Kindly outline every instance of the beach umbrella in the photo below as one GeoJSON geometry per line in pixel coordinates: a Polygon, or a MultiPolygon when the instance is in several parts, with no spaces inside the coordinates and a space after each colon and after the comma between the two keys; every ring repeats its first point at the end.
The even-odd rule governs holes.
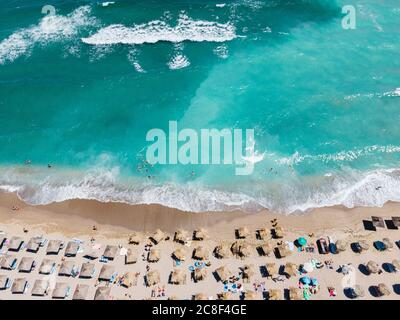
{"type": "Polygon", "coordinates": [[[379,285],[378,283],[377,289],[379,293],[381,296],[386,295],[390,295],[391,293],[389,289],[384,283],[380,283],[379,285]]]}
{"type": "Polygon", "coordinates": [[[389,250],[393,248],[394,246],[393,242],[388,238],[385,238],[381,241],[384,243],[385,247],[385,248],[389,250]]]}
{"type": "Polygon", "coordinates": [[[392,261],[392,265],[395,267],[396,271],[400,271],[400,261],[396,259],[392,261]]]}
{"type": "Polygon", "coordinates": [[[307,262],[303,264],[302,270],[306,272],[307,273],[309,273],[313,271],[314,269],[313,264],[311,262],[307,262]]]}
{"type": "Polygon", "coordinates": [[[200,241],[204,240],[208,238],[208,234],[206,229],[202,228],[195,230],[193,236],[194,240],[200,241]]]}
{"type": "Polygon", "coordinates": [[[311,281],[311,285],[314,286],[318,286],[319,283],[317,279],[316,278],[312,278],[311,281]]]}
{"type": "Polygon", "coordinates": [[[202,246],[198,246],[193,250],[193,254],[192,255],[193,259],[199,260],[203,260],[208,259],[209,253],[208,255],[208,251],[202,246]]]}
{"type": "Polygon", "coordinates": [[[268,274],[268,276],[272,277],[274,275],[278,274],[279,270],[278,266],[274,263],[267,263],[265,266],[266,270],[268,274]]]}
{"type": "Polygon", "coordinates": [[[215,247],[214,252],[215,257],[220,258],[220,259],[229,257],[231,254],[230,255],[230,250],[228,246],[223,244],[222,244],[215,247]]]}
{"type": "Polygon", "coordinates": [[[298,288],[294,287],[290,287],[289,290],[289,299],[292,300],[302,300],[303,296],[303,291],[298,288]]]}
{"type": "Polygon", "coordinates": [[[244,293],[244,299],[247,300],[257,300],[257,295],[254,291],[248,290],[244,293]]]}
{"type": "Polygon", "coordinates": [[[301,282],[306,285],[310,284],[311,282],[311,281],[310,277],[306,276],[305,276],[301,278],[300,277],[300,282],[301,282]]]}
{"type": "Polygon", "coordinates": [[[297,243],[301,246],[305,246],[307,244],[307,240],[303,237],[301,237],[297,239],[297,243]]]}
{"type": "Polygon", "coordinates": [[[281,290],[277,289],[270,289],[268,293],[268,299],[271,300],[282,300],[282,297],[281,290]]]}
{"type": "Polygon", "coordinates": [[[285,236],[285,232],[283,228],[280,226],[278,226],[273,229],[274,230],[273,233],[275,238],[283,238],[285,236]]]}
{"type": "Polygon", "coordinates": [[[298,266],[296,264],[288,262],[289,263],[286,263],[284,267],[284,271],[287,275],[292,276],[296,276],[298,273],[298,266]]]}
{"type": "Polygon", "coordinates": [[[185,261],[186,259],[186,254],[187,256],[186,250],[185,250],[182,248],[177,248],[172,254],[173,257],[180,261],[185,261]]]}
{"type": "Polygon", "coordinates": [[[247,237],[250,233],[249,229],[246,227],[241,227],[236,230],[236,235],[238,239],[243,239],[247,237]]]}
{"type": "Polygon", "coordinates": [[[129,244],[133,244],[137,245],[141,242],[142,238],[142,234],[137,232],[133,232],[130,236],[128,242],[129,244]]]}
{"type": "Polygon", "coordinates": [[[221,266],[221,267],[215,270],[215,272],[218,276],[221,281],[223,282],[228,281],[232,274],[229,269],[225,266],[221,266]]]}
{"type": "Polygon", "coordinates": [[[242,269],[242,278],[244,281],[249,282],[252,276],[253,277],[255,275],[254,268],[254,266],[252,265],[245,265],[242,269]]]}
{"type": "Polygon", "coordinates": [[[194,300],[208,300],[207,294],[206,296],[204,293],[200,293],[195,295],[194,296],[194,300]]]}
{"type": "Polygon", "coordinates": [[[369,261],[366,266],[368,271],[370,272],[368,273],[378,273],[380,271],[380,267],[379,264],[374,261],[369,261]]]}
{"type": "Polygon", "coordinates": [[[340,270],[343,275],[347,275],[349,273],[349,269],[347,265],[343,265],[340,269],[340,270]]]}
{"type": "Polygon", "coordinates": [[[220,301],[221,300],[230,300],[232,297],[232,293],[230,292],[224,292],[218,295],[220,301]]]}
{"type": "Polygon", "coordinates": [[[359,241],[359,243],[358,243],[362,250],[369,250],[370,246],[369,245],[366,241],[359,241]]]}
{"type": "Polygon", "coordinates": [[[273,246],[271,242],[266,242],[261,245],[257,247],[257,249],[260,255],[268,256],[268,255],[272,253],[273,249],[273,246]]]}
{"type": "Polygon", "coordinates": [[[184,230],[178,230],[177,232],[176,230],[174,237],[174,241],[179,243],[184,244],[188,241],[189,241],[188,232],[184,230]]]}
{"type": "Polygon", "coordinates": [[[264,228],[260,228],[262,229],[257,230],[257,232],[259,239],[264,240],[268,238],[269,238],[270,233],[268,229],[264,228]]]}
{"type": "Polygon", "coordinates": [[[347,243],[345,240],[338,240],[336,243],[336,247],[338,251],[345,251],[347,247],[348,244],[347,243]]]}
{"type": "Polygon", "coordinates": [[[194,281],[197,282],[205,279],[207,275],[207,269],[203,268],[196,268],[195,270],[194,268],[193,275],[194,281]]]}
{"type": "Polygon", "coordinates": [[[356,297],[363,297],[365,294],[364,289],[359,285],[355,285],[355,288],[354,286],[353,291],[356,297]]]}
{"type": "Polygon", "coordinates": [[[179,285],[186,284],[186,275],[183,270],[179,269],[175,269],[171,272],[169,281],[172,285],[173,284],[179,285]]]}

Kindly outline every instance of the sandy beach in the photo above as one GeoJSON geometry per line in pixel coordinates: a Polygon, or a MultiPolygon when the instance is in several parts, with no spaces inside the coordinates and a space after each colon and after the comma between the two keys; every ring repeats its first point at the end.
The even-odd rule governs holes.
{"type": "Polygon", "coordinates": [[[397,244],[400,238],[398,229],[380,228],[368,231],[372,216],[382,217],[385,221],[399,215],[400,203],[389,203],[382,208],[361,208],[347,209],[339,207],[319,209],[307,213],[286,216],[265,211],[257,213],[221,212],[189,213],[154,205],[134,206],[85,200],[76,200],[42,206],[31,206],[22,202],[13,194],[1,193],[0,198],[0,231],[3,238],[20,237],[26,245],[31,238],[41,235],[48,240],[61,240],[65,246],[55,255],[46,255],[46,244],[35,253],[28,252],[24,247],[17,252],[11,252],[5,243],[1,250],[2,257],[8,254],[17,259],[16,267],[23,257],[31,257],[37,266],[29,273],[21,273],[17,267],[13,270],[0,269],[0,273],[12,281],[19,278],[26,278],[28,285],[23,294],[13,294],[11,288],[0,291],[0,299],[51,299],[57,283],[65,283],[69,290],[65,299],[72,299],[77,285],[88,285],[87,299],[93,299],[98,287],[106,286],[110,291],[105,294],[106,299],[165,299],[169,298],[192,299],[198,293],[209,299],[216,299],[225,292],[225,298],[234,299],[248,298],[266,299],[276,288],[280,299],[288,298],[288,288],[305,288],[299,282],[300,278],[307,277],[318,282],[316,293],[310,295],[309,299],[349,299],[348,288],[358,285],[365,291],[361,299],[400,299],[398,272],[387,272],[385,264],[399,258],[399,248],[397,244]],[[328,236],[334,241],[345,240],[345,251],[335,254],[320,254],[315,244],[319,238],[328,236]],[[111,261],[89,260],[84,256],[96,248],[101,256],[107,245],[116,246],[115,258],[111,261]],[[298,270],[310,261],[320,266],[305,274],[298,271],[290,277],[284,272],[286,263],[294,263],[298,270]],[[47,280],[49,285],[44,296],[33,296],[31,292],[36,280],[47,280]],[[43,260],[50,258],[55,262],[55,271],[50,275],[40,274],[39,268],[43,260]],[[72,240],[79,243],[81,247],[75,257],[66,257],[64,253],[66,245],[72,240]],[[98,281],[100,271],[104,265],[112,267],[114,278],[110,281],[98,281]],[[94,266],[93,276],[87,280],[80,277],[81,265],[89,262],[94,266]],[[71,276],[57,275],[63,263],[71,261],[76,272],[71,276]],[[374,241],[381,241],[385,238],[392,240],[393,247],[383,251],[376,250],[373,245],[374,241]],[[233,278],[223,284],[215,273],[217,269],[225,266],[233,278]],[[244,257],[239,257],[230,250],[235,241],[240,245],[247,245],[248,251],[244,257]],[[209,256],[203,262],[192,258],[193,250],[201,245],[209,256]],[[280,257],[274,251],[282,243],[292,244],[291,251],[286,257],[280,257]],[[359,253],[353,252],[350,244],[363,241],[369,244],[370,249],[359,253]],[[369,275],[365,267],[369,261],[375,261],[383,272],[369,275]],[[155,285],[147,286],[147,271],[156,271],[160,278],[155,285]],[[391,294],[377,297],[373,286],[384,283],[391,294]],[[204,241],[192,240],[193,231],[204,228],[208,235],[204,241]],[[225,246],[229,252],[225,258],[219,259],[212,253],[217,246],[225,246]],[[206,269],[204,279],[195,283],[191,277],[194,269],[206,269]],[[157,229],[162,230],[165,238],[156,245],[149,239],[157,229]],[[245,265],[252,267],[254,273],[249,281],[244,281],[241,271],[245,265]],[[284,229],[284,238],[274,239],[272,231],[277,224],[284,229]],[[263,257],[257,248],[268,242],[273,252],[263,257]],[[135,279],[128,288],[120,285],[128,271],[135,279]],[[125,258],[127,249],[138,257],[136,263],[126,264],[125,258]],[[184,245],[173,240],[177,230],[185,230],[184,245]],[[292,245],[300,236],[308,240],[302,251],[292,245]],[[170,276],[175,269],[175,276],[183,277],[184,284],[172,284],[170,276]],[[128,243],[132,234],[140,235],[140,244],[128,243]],[[235,230],[245,228],[245,238],[238,240],[235,230]],[[147,257],[150,252],[157,257],[158,262],[149,262],[147,257]],[[259,229],[266,229],[263,240],[256,236],[259,229]],[[173,254],[178,248],[183,256],[179,262],[173,254]],[[340,270],[343,264],[351,271],[345,276],[340,270]],[[275,274],[268,274],[268,265],[274,264],[275,274]],[[334,297],[331,293],[328,288],[334,288],[334,297]]]}

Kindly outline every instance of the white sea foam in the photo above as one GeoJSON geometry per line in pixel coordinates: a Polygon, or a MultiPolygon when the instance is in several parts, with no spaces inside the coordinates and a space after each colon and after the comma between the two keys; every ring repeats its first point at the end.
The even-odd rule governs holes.
{"type": "Polygon", "coordinates": [[[223,42],[232,40],[236,37],[235,28],[230,22],[223,24],[211,21],[193,20],[183,13],[179,17],[177,26],[171,26],[165,22],[160,20],[155,20],[144,24],[140,24],[129,27],[119,24],[110,25],[101,29],[96,33],[91,36],[86,38],[82,38],[82,42],[92,45],[117,44],[133,44],[156,43],[161,41],[172,42],[180,42],[187,41],[200,42],[204,41],[213,42],[223,42]]]}
{"type": "Polygon", "coordinates": [[[298,211],[305,211],[314,208],[338,205],[343,205],[350,208],[357,206],[380,206],[389,201],[395,201],[400,202],[400,169],[382,169],[365,172],[349,170],[340,174],[335,173],[324,176],[278,184],[266,184],[261,187],[256,185],[251,187],[265,190],[263,194],[252,195],[244,194],[241,190],[248,190],[253,189],[242,187],[235,191],[224,191],[211,188],[205,188],[198,184],[190,183],[184,185],[168,184],[159,185],[147,184],[142,181],[128,181],[122,177],[118,167],[107,169],[95,168],[84,173],[71,171],[60,172],[56,175],[48,175],[48,168],[4,168],[0,168],[0,189],[5,191],[16,192],[21,199],[31,204],[46,204],[73,199],[90,199],[105,202],[118,202],[132,204],[157,204],[193,212],[233,210],[239,209],[247,211],[256,211],[262,208],[268,208],[278,212],[289,214],[298,211]]]}
{"type": "Polygon", "coordinates": [[[59,15],[48,15],[42,18],[38,24],[30,26],[30,27],[17,30],[7,38],[0,42],[0,64],[4,64],[7,62],[11,62],[23,55],[28,55],[35,45],[39,45],[44,46],[48,44],[72,38],[77,35],[80,29],[89,26],[94,26],[98,24],[97,20],[91,16],[91,8],[88,6],[83,6],[78,8],[71,13],[65,16],[59,15]]]}
{"type": "Polygon", "coordinates": [[[181,69],[189,66],[190,65],[190,61],[189,60],[185,55],[181,54],[175,54],[168,63],[168,65],[169,69],[174,70],[181,69]]]}

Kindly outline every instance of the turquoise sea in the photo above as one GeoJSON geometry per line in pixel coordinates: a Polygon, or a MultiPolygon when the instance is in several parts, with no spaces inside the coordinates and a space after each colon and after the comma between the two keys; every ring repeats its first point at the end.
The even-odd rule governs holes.
{"type": "Polygon", "coordinates": [[[396,0],[238,0],[234,1],[132,0],[97,1],[49,0],[1,0],[0,5],[0,189],[15,192],[28,203],[41,204],[78,198],[131,203],[157,203],[193,212],[240,209],[252,211],[267,208],[286,213],[339,204],[347,206],[380,206],[389,200],[400,202],[400,2],[396,0]],[[146,134],[152,128],[168,129],[168,121],[177,120],[179,128],[255,128],[255,151],[262,156],[251,176],[234,175],[234,165],[148,165],[144,160],[147,145],[146,134]],[[343,5],[353,5],[356,10],[356,29],[346,30],[342,27],[343,5]],[[53,5],[56,14],[42,14],[44,5],[53,5]]]}

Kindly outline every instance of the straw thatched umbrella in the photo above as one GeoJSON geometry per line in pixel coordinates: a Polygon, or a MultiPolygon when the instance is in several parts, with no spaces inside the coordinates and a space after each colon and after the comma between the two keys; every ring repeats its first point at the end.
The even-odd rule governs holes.
{"type": "Polygon", "coordinates": [[[281,290],[277,289],[270,289],[268,292],[268,299],[271,300],[282,300],[282,294],[281,290]]]}
{"type": "Polygon", "coordinates": [[[372,273],[375,274],[380,272],[380,268],[379,264],[374,261],[369,261],[366,266],[367,269],[370,274],[372,273]]]}
{"type": "Polygon", "coordinates": [[[251,263],[251,265],[245,265],[242,269],[242,276],[243,282],[249,283],[252,277],[255,275],[254,267],[251,263]]]}
{"type": "Polygon", "coordinates": [[[247,237],[250,233],[249,229],[246,227],[241,227],[237,229],[236,230],[236,237],[239,239],[243,239],[247,237]]]}
{"type": "Polygon", "coordinates": [[[273,246],[271,242],[264,242],[263,244],[257,247],[257,251],[258,251],[260,255],[267,256],[268,256],[272,253],[273,249],[273,246]]]}
{"type": "Polygon", "coordinates": [[[392,261],[392,264],[396,270],[396,271],[400,271],[400,261],[396,259],[392,261]]]}
{"type": "Polygon", "coordinates": [[[232,253],[237,256],[241,258],[245,258],[250,256],[251,254],[251,246],[245,243],[238,241],[237,241],[232,244],[231,249],[232,253]]]}
{"type": "Polygon", "coordinates": [[[201,281],[205,279],[207,276],[207,269],[205,268],[196,268],[193,272],[193,278],[195,282],[201,281]]]}
{"type": "Polygon", "coordinates": [[[232,274],[229,269],[225,266],[223,266],[215,270],[215,272],[220,280],[220,281],[224,282],[228,281],[232,274]]]}
{"type": "Polygon", "coordinates": [[[193,259],[199,260],[203,260],[208,259],[209,255],[208,251],[202,246],[198,246],[193,250],[193,254],[192,255],[193,259]]]}
{"type": "Polygon", "coordinates": [[[394,245],[392,241],[388,238],[384,238],[382,241],[385,245],[386,249],[389,250],[393,249],[394,245]]]}
{"type": "Polygon", "coordinates": [[[377,289],[377,290],[380,296],[382,296],[387,295],[387,296],[391,294],[390,290],[389,289],[386,285],[387,284],[382,283],[378,284],[377,289]]]}
{"type": "Polygon", "coordinates": [[[267,263],[265,266],[265,268],[267,272],[269,277],[273,277],[273,276],[278,274],[279,270],[279,268],[277,264],[275,263],[267,263]]]}
{"type": "Polygon", "coordinates": [[[146,285],[150,287],[150,286],[157,285],[160,281],[160,275],[159,271],[155,270],[152,270],[147,273],[145,278],[146,280],[146,285]]]}
{"type": "Polygon", "coordinates": [[[244,292],[244,300],[257,300],[257,295],[254,291],[250,290],[248,290],[244,292]]]}
{"type": "Polygon", "coordinates": [[[280,226],[276,226],[273,230],[273,234],[275,238],[282,238],[285,236],[285,232],[284,229],[280,226]]]}
{"type": "Polygon", "coordinates": [[[358,242],[359,245],[362,250],[362,251],[366,251],[369,250],[370,246],[366,241],[363,240],[358,242]]]}
{"type": "Polygon", "coordinates": [[[186,275],[183,270],[179,269],[175,269],[171,272],[170,277],[170,281],[169,281],[171,284],[182,285],[186,284],[186,275]]]}
{"type": "Polygon", "coordinates": [[[355,288],[354,286],[353,291],[355,295],[355,297],[364,297],[365,293],[364,289],[359,285],[355,285],[355,288]]]}
{"type": "Polygon", "coordinates": [[[198,293],[200,294],[196,294],[193,296],[194,300],[208,300],[207,294],[206,296],[204,293],[198,293]]]}
{"type": "Polygon", "coordinates": [[[336,247],[339,252],[341,252],[345,251],[348,245],[348,243],[344,240],[343,239],[341,240],[336,241],[336,247]]]}
{"type": "Polygon", "coordinates": [[[136,286],[137,284],[137,280],[140,274],[141,273],[135,272],[126,272],[122,277],[121,281],[121,285],[126,288],[130,288],[132,286],[136,286]]]}
{"type": "Polygon", "coordinates": [[[151,249],[148,255],[148,262],[155,263],[159,261],[160,259],[160,251],[157,249],[151,249]]]}
{"type": "Polygon", "coordinates": [[[277,246],[277,250],[279,254],[279,257],[282,258],[283,258],[291,254],[291,252],[286,243],[283,243],[277,246]]]}
{"type": "Polygon", "coordinates": [[[204,240],[208,238],[208,234],[206,230],[202,228],[199,229],[194,231],[193,235],[193,239],[199,241],[200,241],[204,240]]]}
{"type": "Polygon", "coordinates": [[[164,232],[163,232],[159,229],[157,229],[155,233],[150,237],[150,239],[153,243],[157,245],[159,243],[165,239],[165,235],[164,232]]]}
{"type": "Polygon", "coordinates": [[[289,299],[292,300],[302,300],[302,293],[301,289],[294,287],[290,287],[289,290],[289,299]]]}
{"type": "Polygon", "coordinates": [[[175,232],[174,241],[182,244],[186,244],[189,241],[188,232],[184,230],[179,230],[175,232]]]}
{"type": "Polygon", "coordinates": [[[298,274],[298,266],[296,264],[288,262],[289,263],[286,263],[284,267],[284,271],[287,275],[292,276],[297,276],[298,274]]]}
{"type": "Polygon", "coordinates": [[[141,233],[137,232],[133,232],[129,237],[128,243],[131,244],[138,245],[142,241],[143,235],[141,233]]]}
{"type": "Polygon", "coordinates": [[[257,230],[257,237],[262,240],[268,239],[270,235],[270,234],[269,230],[265,228],[260,228],[262,229],[257,230]]]}
{"type": "Polygon", "coordinates": [[[222,259],[223,258],[228,258],[231,254],[230,255],[230,250],[228,246],[223,244],[222,244],[215,247],[214,252],[215,257],[222,259]]]}
{"type": "Polygon", "coordinates": [[[231,300],[232,296],[232,293],[230,292],[224,292],[220,294],[218,294],[218,300],[231,300]]]}
{"type": "Polygon", "coordinates": [[[183,249],[183,248],[179,248],[175,250],[172,254],[173,257],[177,260],[181,261],[185,261],[186,259],[187,254],[186,250],[183,249]]]}

